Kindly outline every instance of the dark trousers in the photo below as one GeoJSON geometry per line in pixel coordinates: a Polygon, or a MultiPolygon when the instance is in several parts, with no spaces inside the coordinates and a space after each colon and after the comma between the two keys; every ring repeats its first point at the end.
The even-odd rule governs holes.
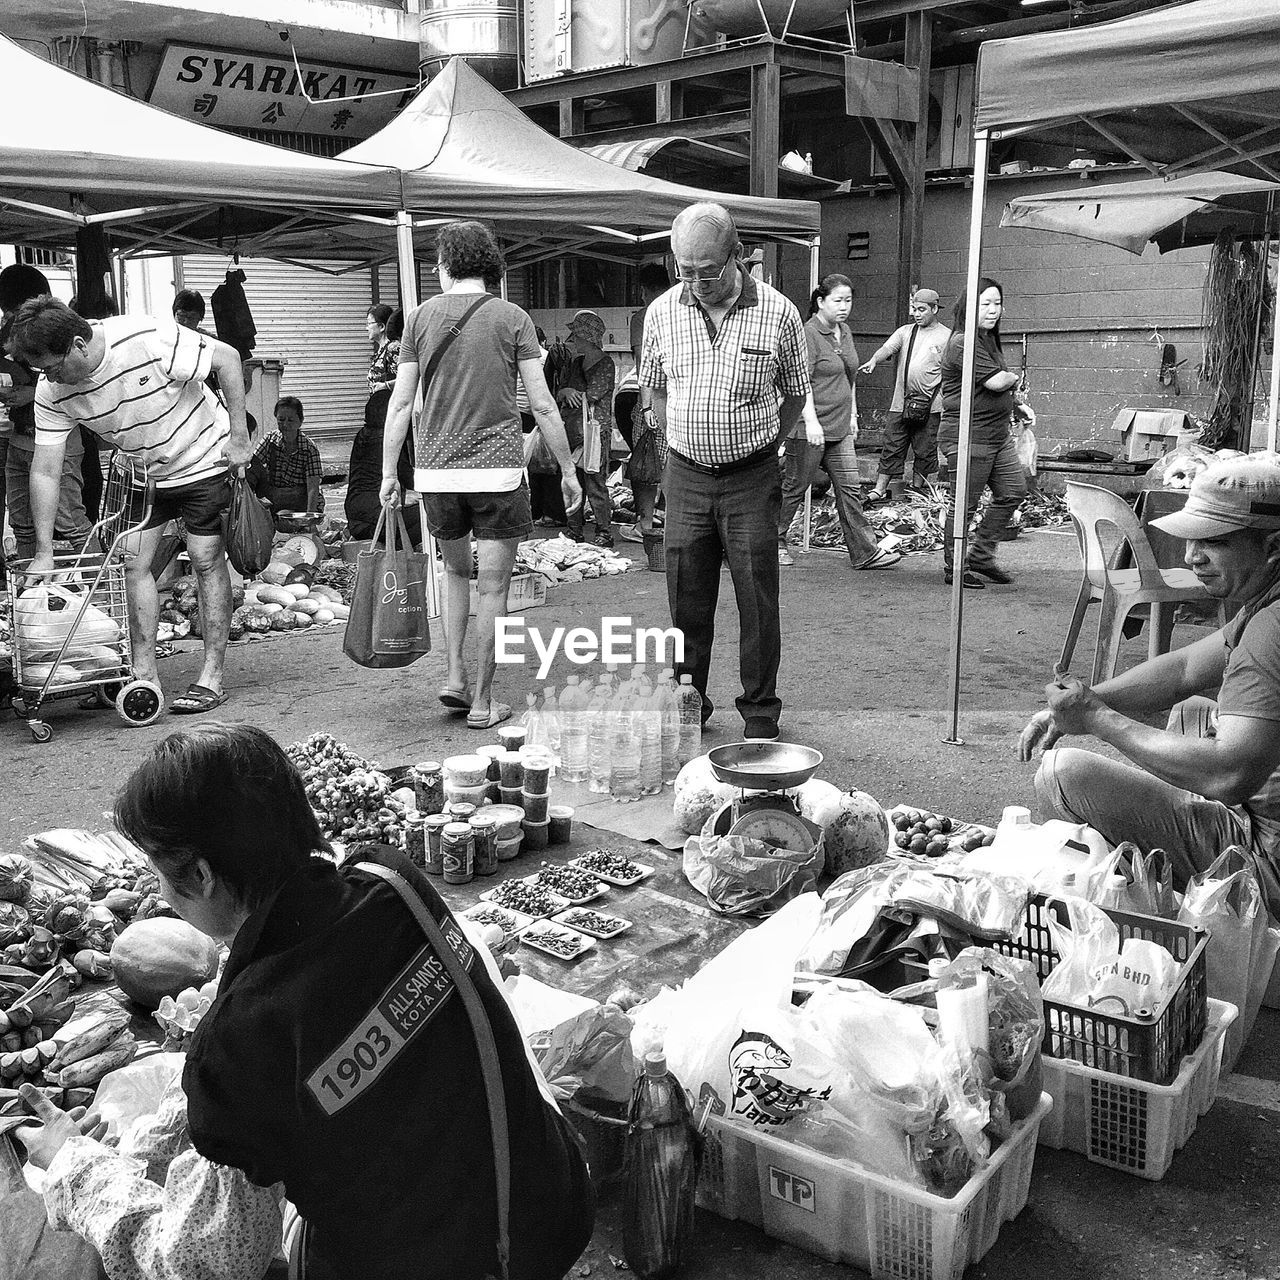
{"type": "MultiPolygon", "coordinates": [[[[984,486],[990,486],[993,498],[969,545],[967,556],[968,564],[992,561],[997,546],[1008,526],[1013,513],[1026,497],[1026,478],[1013,439],[1009,437],[995,452],[971,456],[968,482],[966,527],[978,505],[984,486]]],[[[953,527],[955,507],[955,482],[958,460],[958,449],[948,445],[945,450],[949,474],[949,501],[944,526],[944,564],[949,571],[953,568],[953,527]]]]}
{"type": "Polygon", "coordinates": [[[706,699],[722,560],[727,559],[739,613],[739,664],[743,693],[735,702],[742,719],[761,718],[777,721],[782,706],[775,689],[780,658],[779,577],[777,546],[782,487],[776,460],[771,454],[757,465],[716,478],[696,471],[670,454],[664,475],[667,510],[665,533],[666,572],[671,620],[684,634],[684,659],[678,671],[691,674],[693,684],[706,699]]]}
{"type": "Polygon", "coordinates": [[[821,468],[831,477],[832,490],[846,545],[853,565],[859,567],[877,554],[878,542],[868,525],[862,507],[855,440],[849,435],[840,440],[828,442],[822,446],[809,445],[803,437],[787,439],[782,504],[779,526],[779,544],[784,544],[787,532],[806,491],[816,480],[821,468]]]}
{"type": "Polygon", "coordinates": [[[909,449],[913,458],[913,481],[918,488],[922,479],[933,476],[937,469],[937,440],[941,413],[930,414],[926,422],[917,426],[905,423],[901,412],[891,412],[887,415],[883,443],[878,466],[878,473],[893,480],[904,475],[905,462],[909,449]]]}
{"type": "MultiPolygon", "coordinates": [[[[584,502],[567,521],[570,531],[581,535],[584,527],[586,507],[590,506],[598,533],[611,534],[612,510],[606,480],[606,472],[603,468],[596,472],[586,472],[580,465],[576,470],[579,482],[584,492],[584,502]]],[[[556,484],[558,490],[558,477],[554,477],[556,484]]]]}

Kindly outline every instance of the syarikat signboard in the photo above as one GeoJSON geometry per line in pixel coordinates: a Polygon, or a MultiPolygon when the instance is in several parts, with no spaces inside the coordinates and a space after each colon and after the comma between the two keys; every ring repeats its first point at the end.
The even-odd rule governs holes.
{"type": "Polygon", "coordinates": [[[364,139],[386,124],[416,92],[416,86],[406,86],[404,73],[387,73],[370,69],[299,60],[296,67],[293,58],[172,43],[167,45],[147,100],[174,113],[218,127],[266,129],[364,139]]]}

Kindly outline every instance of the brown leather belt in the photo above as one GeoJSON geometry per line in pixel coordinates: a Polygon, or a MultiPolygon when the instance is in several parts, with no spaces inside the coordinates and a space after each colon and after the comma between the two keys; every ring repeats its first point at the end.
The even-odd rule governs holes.
{"type": "Polygon", "coordinates": [[[691,459],[672,448],[668,448],[668,453],[682,464],[699,473],[717,477],[740,471],[759,465],[771,457],[777,458],[777,443],[765,447],[741,459],[719,464],[707,464],[691,459]]]}

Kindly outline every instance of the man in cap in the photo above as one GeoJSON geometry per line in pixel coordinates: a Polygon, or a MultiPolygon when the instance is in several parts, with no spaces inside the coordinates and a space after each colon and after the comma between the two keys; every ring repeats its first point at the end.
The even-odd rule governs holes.
{"type": "Polygon", "coordinates": [[[1226,626],[1184,648],[1156,657],[1092,689],[1062,672],[1046,689],[1048,707],[1034,715],[1019,737],[1020,758],[1028,761],[1038,747],[1044,754],[1034,783],[1042,816],[1089,824],[1113,844],[1128,840],[1145,850],[1160,846],[1171,855],[1178,887],[1233,843],[1249,851],[1271,913],[1280,912],[1280,467],[1274,460],[1242,458],[1212,464],[1195,477],[1184,509],[1153,522],[1159,529],[1187,540],[1185,560],[1212,598],[1227,602],[1236,614],[1226,626]],[[1137,768],[1077,748],[1053,748],[1062,736],[1088,734],[1114,747],[1137,768]],[[1164,710],[1170,713],[1163,731],[1143,721],[1164,710]]]}
{"type": "Polygon", "coordinates": [[[938,320],[939,294],[931,288],[917,288],[912,295],[910,305],[911,322],[898,328],[859,370],[868,376],[881,363],[896,355],[893,389],[875,486],[864,501],[870,506],[887,500],[890,481],[903,476],[908,449],[913,455],[913,486],[920,490],[937,469],[937,441],[941,410],[941,356],[952,331],[938,320]]]}
{"type": "Polygon", "coordinates": [[[639,383],[652,391],[649,411],[670,445],[663,483],[666,498],[665,557],[672,622],[684,633],[684,661],[680,664],[702,696],[704,723],[713,710],[707,691],[722,561],[727,561],[738,607],[741,695],[736,701],[748,738],[777,739],[781,704],[775,686],[781,651],[777,536],[782,493],[777,446],[803,413],[816,438],[822,434],[811,403],[806,340],[798,311],[784,295],[749,275],[733,218],[723,206],[708,202],[686,207],[672,223],[671,246],[681,284],[658,297],[646,314],[639,383]]]}

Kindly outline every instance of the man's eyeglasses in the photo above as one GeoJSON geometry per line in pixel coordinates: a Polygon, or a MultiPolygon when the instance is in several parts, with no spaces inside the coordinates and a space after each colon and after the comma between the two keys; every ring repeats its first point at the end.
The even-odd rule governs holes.
{"type": "Polygon", "coordinates": [[[736,260],[736,251],[733,251],[719,270],[714,272],[707,272],[687,271],[677,268],[677,277],[681,282],[689,284],[710,284],[715,283],[723,279],[729,267],[736,260]]]}
{"type": "Polygon", "coordinates": [[[52,363],[41,366],[32,366],[33,372],[50,380],[56,379],[62,372],[66,360],[74,349],[74,346],[52,363]]]}

